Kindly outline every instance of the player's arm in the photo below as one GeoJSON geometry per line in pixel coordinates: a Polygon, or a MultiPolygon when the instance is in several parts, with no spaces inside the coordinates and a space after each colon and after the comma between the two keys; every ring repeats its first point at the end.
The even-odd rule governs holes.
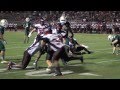
{"type": "Polygon", "coordinates": [[[49,39],[45,38],[44,37],[41,41],[41,48],[44,48],[47,43],[49,43],[49,39]]]}
{"type": "Polygon", "coordinates": [[[3,40],[4,40],[3,35],[0,31],[0,39],[3,40]]]}
{"type": "Polygon", "coordinates": [[[42,55],[42,52],[40,50],[39,53],[35,61],[35,63],[37,63],[42,55]]]}
{"type": "Polygon", "coordinates": [[[75,40],[74,40],[76,45],[81,45],[75,40]]]}
{"type": "Polygon", "coordinates": [[[5,40],[3,35],[0,31],[0,39],[4,41],[5,41],[6,44],[6,40],[5,40]]]}
{"type": "Polygon", "coordinates": [[[118,42],[119,38],[119,37],[120,36],[116,35],[114,40],[113,40],[111,44],[113,45],[118,42]]]}
{"type": "Polygon", "coordinates": [[[29,37],[31,37],[32,33],[36,31],[36,28],[33,28],[30,32],[28,36],[29,37]]]}
{"type": "Polygon", "coordinates": [[[117,39],[113,41],[112,44],[113,45],[118,42],[118,39],[117,39]]]}
{"type": "Polygon", "coordinates": [[[72,39],[74,36],[73,32],[70,26],[69,27],[69,31],[71,34],[72,39]]]}
{"type": "Polygon", "coordinates": [[[40,58],[44,53],[44,48],[46,44],[46,41],[42,40],[39,42],[41,43],[39,53],[34,63],[32,64],[35,65],[35,69],[37,69],[37,65],[40,58]]]}
{"type": "Polygon", "coordinates": [[[40,50],[38,55],[34,63],[32,64],[35,65],[35,68],[37,71],[38,67],[38,62],[40,58],[42,55],[42,54],[41,50],[40,50]]]}

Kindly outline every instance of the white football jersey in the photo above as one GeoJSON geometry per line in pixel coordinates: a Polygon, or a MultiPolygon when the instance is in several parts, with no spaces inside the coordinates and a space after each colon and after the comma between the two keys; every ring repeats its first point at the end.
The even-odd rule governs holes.
{"type": "Polygon", "coordinates": [[[39,42],[35,44],[34,42],[28,49],[27,48],[28,53],[32,56],[37,52],[40,50],[40,43],[39,42]]]}
{"type": "Polygon", "coordinates": [[[48,26],[47,25],[35,24],[34,26],[38,29],[36,29],[38,34],[40,34],[40,35],[44,33],[44,29],[48,26]]]}
{"type": "Polygon", "coordinates": [[[64,46],[65,44],[64,45],[59,37],[59,35],[55,34],[46,34],[48,35],[44,35],[43,38],[45,38],[49,39],[50,43],[48,44],[50,44],[50,48],[54,51],[56,51],[64,46]]]}

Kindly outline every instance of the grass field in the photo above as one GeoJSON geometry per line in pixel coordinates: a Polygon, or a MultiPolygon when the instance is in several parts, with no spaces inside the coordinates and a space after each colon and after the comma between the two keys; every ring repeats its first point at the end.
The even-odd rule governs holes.
{"type": "MultiPolygon", "coordinates": [[[[85,63],[83,64],[78,60],[72,61],[68,63],[68,66],[63,66],[63,65],[60,60],[61,68],[62,72],[69,73],[67,72],[72,72],[69,74],[65,74],[62,76],[58,76],[56,77],[51,75],[49,76],[43,73],[45,69],[47,66],[45,62],[45,55],[43,55],[40,59],[39,63],[40,69],[38,70],[33,69],[19,70],[9,70],[11,71],[6,70],[6,64],[1,64],[0,62],[0,79],[120,79],[120,55],[113,55],[112,53],[112,49],[110,45],[110,43],[107,39],[108,34],[81,34],[77,33],[79,34],[75,34],[75,38],[79,41],[78,42],[83,44],[88,45],[90,50],[94,51],[94,53],[92,54],[86,54],[84,55],[84,59],[85,63]]],[[[35,32],[30,39],[30,43],[28,44],[23,44],[24,34],[24,32],[10,32],[6,31],[5,34],[5,39],[7,40],[6,49],[6,60],[11,61],[20,62],[22,58],[24,50],[30,45],[31,45],[36,34],[35,32]]],[[[35,55],[32,59],[32,60],[29,65],[30,66],[32,66],[33,61],[35,60],[35,55]]]]}

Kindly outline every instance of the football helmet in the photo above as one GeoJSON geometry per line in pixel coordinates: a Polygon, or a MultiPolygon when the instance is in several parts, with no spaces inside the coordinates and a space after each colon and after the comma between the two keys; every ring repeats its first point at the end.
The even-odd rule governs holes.
{"type": "Polygon", "coordinates": [[[4,27],[7,27],[8,25],[8,21],[6,19],[2,19],[0,22],[0,25],[4,27]]]}
{"type": "Polygon", "coordinates": [[[27,22],[31,21],[30,20],[30,18],[28,17],[24,20],[27,22]]]}
{"type": "Polygon", "coordinates": [[[115,36],[113,35],[108,35],[108,40],[111,41],[113,40],[115,36]]]}
{"type": "Polygon", "coordinates": [[[65,16],[63,14],[60,18],[60,22],[62,25],[66,23],[67,21],[65,16]]]}

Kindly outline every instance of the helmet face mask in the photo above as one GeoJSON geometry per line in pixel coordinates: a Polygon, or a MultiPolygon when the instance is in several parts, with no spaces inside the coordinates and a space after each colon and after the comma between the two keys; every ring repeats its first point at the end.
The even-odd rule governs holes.
{"type": "Polygon", "coordinates": [[[8,21],[6,19],[2,19],[0,22],[0,25],[6,28],[7,26],[8,28],[8,21]]]}

